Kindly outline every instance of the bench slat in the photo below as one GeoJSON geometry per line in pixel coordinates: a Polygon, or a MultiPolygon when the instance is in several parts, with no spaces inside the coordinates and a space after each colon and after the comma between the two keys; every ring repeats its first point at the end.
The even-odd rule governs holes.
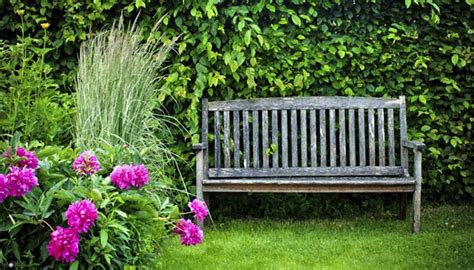
{"type": "Polygon", "coordinates": [[[268,168],[269,166],[269,158],[266,153],[267,149],[269,148],[268,139],[268,112],[267,110],[263,110],[262,113],[262,154],[263,166],[264,168],[268,168]]]}
{"type": "Polygon", "coordinates": [[[278,139],[278,111],[274,110],[272,112],[272,144],[275,145],[277,151],[272,153],[272,167],[275,168],[279,167],[278,158],[279,154],[280,155],[278,139]]]}
{"type": "Polygon", "coordinates": [[[252,135],[253,155],[253,166],[254,168],[258,168],[260,167],[259,160],[259,115],[258,111],[253,111],[252,114],[252,135]]]}
{"type": "Polygon", "coordinates": [[[216,168],[220,168],[221,167],[220,160],[221,159],[220,154],[220,146],[221,148],[220,141],[220,122],[219,118],[220,112],[215,110],[214,115],[214,152],[215,166],[216,168]]]}
{"type": "Polygon", "coordinates": [[[395,144],[394,125],[394,110],[392,109],[388,109],[388,141],[389,161],[389,166],[395,166],[395,144]]]}
{"type": "Polygon", "coordinates": [[[354,109],[349,109],[349,144],[350,166],[356,166],[356,160],[355,141],[355,124],[354,113],[354,109]]]}
{"type": "Polygon", "coordinates": [[[202,118],[201,126],[202,132],[202,136],[201,140],[204,144],[205,148],[204,150],[203,161],[204,173],[203,177],[206,178],[209,165],[208,161],[209,153],[209,149],[208,145],[209,145],[208,131],[209,125],[208,104],[208,100],[209,99],[205,98],[202,101],[202,106],[201,110],[202,118]]]}
{"type": "Polygon", "coordinates": [[[311,159],[311,167],[317,167],[317,140],[316,121],[316,111],[311,109],[310,114],[310,147],[311,155],[310,153],[311,159]]]}
{"type": "Polygon", "coordinates": [[[408,151],[405,147],[404,149],[402,142],[407,140],[407,132],[406,111],[406,100],[405,96],[400,96],[400,109],[399,113],[400,121],[400,146],[401,160],[401,164],[402,168],[404,168],[406,174],[408,175],[408,151]]]}
{"type": "Polygon", "coordinates": [[[248,168],[250,164],[250,145],[249,126],[248,111],[243,111],[243,136],[244,154],[243,167],[246,168],[248,168]]]}
{"type": "Polygon", "coordinates": [[[297,118],[297,114],[296,110],[291,110],[291,148],[292,156],[291,154],[292,164],[291,162],[292,167],[298,167],[298,144],[297,135],[298,127],[297,118]]]}
{"type": "Polygon", "coordinates": [[[391,185],[397,184],[406,185],[412,185],[415,183],[415,179],[412,177],[407,178],[403,177],[395,178],[397,177],[372,177],[374,178],[366,177],[352,177],[348,178],[340,177],[334,177],[330,178],[326,177],[309,178],[306,177],[302,178],[291,179],[265,178],[239,179],[213,179],[203,180],[203,184],[256,184],[279,185],[291,184],[310,185],[316,185],[320,184],[329,185],[339,185],[343,184],[350,185],[364,185],[368,184],[391,185]]]}
{"type": "Polygon", "coordinates": [[[359,135],[359,165],[361,166],[365,166],[366,164],[366,153],[365,126],[365,114],[364,109],[358,109],[358,113],[359,135]]]}
{"type": "Polygon", "coordinates": [[[224,127],[224,150],[223,148],[224,154],[224,167],[228,168],[231,167],[230,164],[230,142],[229,144],[230,136],[230,120],[229,111],[224,111],[224,117],[223,121],[224,127]]]}
{"type": "Polygon", "coordinates": [[[326,167],[327,165],[327,155],[326,148],[327,150],[326,139],[326,110],[320,110],[320,121],[319,125],[320,135],[320,153],[321,167],[326,167]]]}
{"type": "Polygon", "coordinates": [[[378,136],[379,156],[379,166],[385,166],[385,132],[384,113],[384,109],[378,109],[377,117],[378,119],[378,136]]]}
{"type": "Polygon", "coordinates": [[[304,167],[292,168],[246,168],[209,168],[209,178],[216,178],[239,177],[270,177],[274,176],[283,177],[310,176],[373,176],[398,176],[402,175],[402,168],[397,166],[384,166],[386,167],[372,166],[360,167],[356,166],[357,167],[310,167],[302,168],[304,167]]]}
{"type": "Polygon", "coordinates": [[[234,167],[236,168],[240,168],[240,116],[239,111],[233,111],[233,125],[234,145],[234,167]]]}
{"type": "Polygon", "coordinates": [[[331,168],[336,166],[336,161],[337,149],[336,145],[335,126],[335,110],[330,108],[329,113],[329,129],[330,149],[330,164],[331,168]]]}
{"type": "Polygon", "coordinates": [[[297,97],[275,98],[262,98],[250,100],[215,101],[213,102],[209,102],[209,110],[214,111],[218,110],[222,111],[227,110],[278,110],[283,109],[287,110],[314,109],[345,109],[368,108],[398,108],[400,104],[398,99],[377,98],[371,97],[346,97],[336,96],[334,97],[297,97]]]}
{"type": "Polygon", "coordinates": [[[346,130],[345,125],[346,127],[345,116],[345,110],[341,109],[340,111],[339,109],[339,148],[340,166],[345,168],[346,164],[346,130]]]}
{"type": "Polygon", "coordinates": [[[368,115],[369,135],[369,165],[371,166],[375,166],[375,130],[374,113],[374,109],[368,109],[368,115]]]}
{"type": "Polygon", "coordinates": [[[306,110],[301,110],[300,113],[300,125],[301,145],[301,167],[307,167],[307,131],[306,116],[307,118],[306,110]]]}
{"type": "Polygon", "coordinates": [[[281,117],[282,135],[282,152],[281,156],[282,162],[282,167],[284,168],[288,168],[288,134],[287,111],[282,109],[281,113],[281,117]]]}

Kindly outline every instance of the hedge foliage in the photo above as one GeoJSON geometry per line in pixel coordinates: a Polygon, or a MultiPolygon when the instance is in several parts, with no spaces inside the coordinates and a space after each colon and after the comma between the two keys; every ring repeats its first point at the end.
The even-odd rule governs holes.
{"type": "Polygon", "coordinates": [[[26,4],[18,0],[10,0],[1,10],[0,30],[4,39],[14,43],[20,19],[15,10],[26,9],[25,20],[29,22],[27,33],[41,35],[40,22],[51,22],[49,34],[55,48],[47,60],[56,72],[56,78],[65,91],[71,88],[77,61],[78,45],[92,33],[111,23],[122,12],[131,19],[140,13],[139,23],[148,30],[159,17],[165,16],[160,30],[166,36],[165,43],[180,34],[175,53],[169,61],[168,73],[160,99],[165,102],[169,111],[178,117],[189,130],[189,135],[179,139],[176,148],[184,158],[191,161],[190,144],[199,140],[200,102],[204,96],[214,100],[276,96],[314,95],[393,96],[406,95],[408,100],[409,136],[413,139],[424,141],[428,147],[424,160],[425,185],[435,197],[441,193],[455,199],[473,193],[474,177],[472,126],[474,118],[472,99],[473,91],[473,74],[474,7],[472,1],[447,0],[363,1],[258,0],[250,1],[160,1],[138,0],[132,2],[111,0],[103,1],[40,1],[35,4],[26,4]]]}

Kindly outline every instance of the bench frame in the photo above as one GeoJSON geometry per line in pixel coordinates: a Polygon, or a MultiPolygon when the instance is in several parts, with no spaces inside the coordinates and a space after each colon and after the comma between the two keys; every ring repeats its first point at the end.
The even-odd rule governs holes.
{"type": "MultiPolygon", "coordinates": [[[[422,167],[422,152],[426,147],[422,142],[406,141],[406,102],[404,96],[400,96],[393,108],[400,108],[400,125],[401,135],[400,139],[401,155],[401,178],[388,178],[381,175],[374,180],[367,181],[362,177],[355,177],[342,170],[338,171],[339,167],[297,168],[291,168],[284,170],[280,170],[272,168],[257,168],[249,170],[229,169],[222,169],[214,170],[209,168],[208,157],[208,114],[210,109],[234,110],[232,109],[259,110],[266,109],[276,103],[285,104],[283,109],[305,109],[305,103],[298,103],[304,98],[271,98],[248,100],[222,101],[209,103],[207,99],[202,100],[202,143],[194,144],[192,149],[196,151],[196,181],[197,197],[202,200],[209,206],[209,192],[277,192],[282,193],[293,192],[316,193],[400,193],[400,210],[399,217],[405,220],[407,193],[413,193],[413,213],[412,230],[414,234],[420,231],[422,167]],[[414,153],[414,165],[413,178],[408,171],[408,149],[412,149],[414,153]],[[315,172],[322,176],[315,178],[303,178],[308,170],[313,176],[315,172]],[[296,178],[283,174],[289,171],[294,175],[301,177],[296,178]],[[258,179],[271,175],[275,175],[276,177],[258,179]],[[236,175],[246,179],[235,179],[236,175]],[[329,176],[340,176],[335,180],[329,176]],[[225,177],[225,173],[229,173],[230,177],[225,177]]],[[[372,107],[380,104],[392,106],[389,102],[381,98],[318,97],[307,97],[316,100],[324,100],[324,105],[322,109],[330,107],[337,109],[358,106],[363,107],[370,103],[372,107]]],[[[366,170],[377,176],[377,167],[350,167],[352,171],[358,171],[358,175],[363,176],[366,170]]],[[[383,167],[385,171],[392,169],[388,167],[383,167]]],[[[395,173],[397,168],[393,167],[395,173]]]]}

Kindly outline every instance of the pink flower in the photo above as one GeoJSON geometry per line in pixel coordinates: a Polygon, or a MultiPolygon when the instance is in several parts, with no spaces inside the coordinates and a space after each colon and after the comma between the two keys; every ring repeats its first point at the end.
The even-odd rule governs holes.
{"type": "Polygon", "coordinates": [[[16,155],[21,158],[20,159],[17,164],[20,167],[24,167],[34,169],[36,169],[38,166],[39,161],[34,152],[28,151],[23,148],[24,147],[19,147],[17,150],[16,155]]]}
{"type": "Polygon", "coordinates": [[[97,158],[92,151],[84,151],[81,155],[76,158],[73,163],[73,170],[79,175],[91,175],[95,173],[100,170],[100,164],[97,158]]]}
{"type": "Polygon", "coordinates": [[[0,174],[0,203],[4,201],[8,196],[9,194],[8,190],[7,179],[4,175],[0,174]]]}
{"type": "Polygon", "coordinates": [[[79,247],[80,237],[78,233],[74,229],[70,228],[64,228],[60,226],[57,226],[56,230],[50,234],[50,240],[47,247],[49,255],[54,257],[55,260],[60,261],[67,263],[70,263],[74,261],[79,252],[79,247]]]}
{"type": "Polygon", "coordinates": [[[195,198],[192,202],[188,203],[188,206],[195,215],[198,221],[203,221],[204,219],[208,214],[208,210],[206,205],[203,201],[196,199],[195,198]]]}
{"type": "Polygon", "coordinates": [[[177,224],[174,230],[173,230],[175,234],[179,234],[180,236],[180,241],[182,245],[186,245],[187,246],[192,245],[196,245],[202,243],[203,239],[203,231],[195,224],[190,220],[188,220],[180,219],[177,224]]]}
{"type": "Polygon", "coordinates": [[[132,185],[136,187],[137,188],[139,188],[149,182],[148,174],[148,170],[147,169],[143,164],[141,164],[133,166],[133,169],[135,177],[132,182],[132,185]]]}
{"type": "Polygon", "coordinates": [[[88,231],[91,226],[93,226],[98,217],[98,212],[95,206],[91,201],[87,200],[80,200],[70,205],[65,213],[68,225],[78,233],[83,233],[88,231]]]}
{"type": "Polygon", "coordinates": [[[34,187],[38,186],[38,181],[35,175],[35,170],[30,168],[22,168],[11,166],[13,167],[9,167],[10,173],[8,173],[6,177],[7,179],[7,183],[8,193],[10,196],[19,197],[31,191],[34,187]]]}
{"type": "Polygon", "coordinates": [[[143,164],[135,165],[131,165],[125,164],[127,165],[122,165],[116,166],[110,176],[112,183],[121,189],[128,189],[133,186],[139,188],[148,183],[149,181],[147,168],[143,164]]]}

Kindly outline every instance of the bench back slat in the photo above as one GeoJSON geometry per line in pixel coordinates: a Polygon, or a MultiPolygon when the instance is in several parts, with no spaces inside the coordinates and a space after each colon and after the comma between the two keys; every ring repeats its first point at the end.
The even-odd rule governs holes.
{"type": "Polygon", "coordinates": [[[406,112],[406,101],[405,96],[401,96],[400,99],[400,105],[399,109],[400,109],[399,115],[400,119],[400,139],[401,165],[403,169],[404,167],[404,174],[408,176],[408,150],[402,146],[402,145],[401,141],[405,141],[407,138],[407,133],[406,112]]]}
{"type": "Polygon", "coordinates": [[[297,98],[270,98],[250,100],[220,101],[211,102],[203,101],[203,116],[202,134],[206,145],[213,144],[205,150],[205,167],[208,178],[233,177],[268,177],[336,175],[398,175],[407,174],[406,150],[401,146],[398,160],[395,149],[406,136],[406,113],[404,96],[398,99],[335,97],[299,97],[297,98]]]}

